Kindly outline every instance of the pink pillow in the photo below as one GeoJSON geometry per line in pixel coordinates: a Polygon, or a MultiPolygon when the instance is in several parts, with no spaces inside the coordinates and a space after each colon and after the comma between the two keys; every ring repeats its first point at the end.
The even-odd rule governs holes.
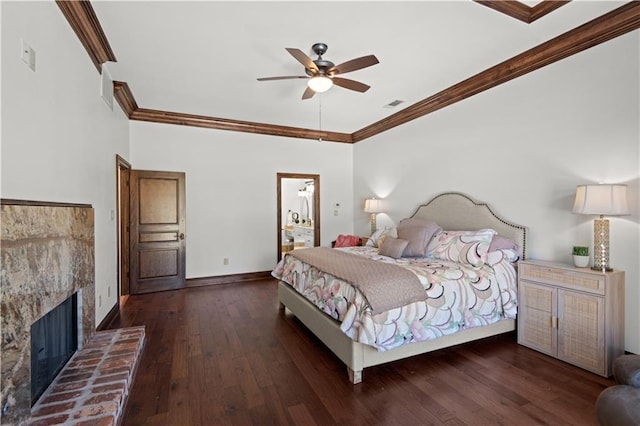
{"type": "Polygon", "coordinates": [[[408,241],[408,244],[402,256],[405,257],[424,257],[425,255],[427,246],[434,235],[443,229],[435,223],[420,219],[409,218],[401,220],[397,229],[398,238],[408,241]]]}
{"type": "Polygon", "coordinates": [[[353,235],[346,235],[340,234],[336,240],[336,242],[334,246],[335,248],[342,247],[349,247],[356,246],[360,245],[361,239],[360,241],[360,237],[353,235]]]}
{"type": "Polygon", "coordinates": [[[518,251],[519,249],[518,245],[513,241],[505,237],[498,235],[494,235],[489,248],[489,252],[495,251],[499,249],[512,249],[518,251]]]}
{"type": "Polygon", "coordinates": [[[404,251],[408,243],[408,241],[402,239],[398,239],[390,236],[387,236],[383,241],[379,250],[379,254],[386,256],[391,257],[395,259],[402,257],[404,251]]]}

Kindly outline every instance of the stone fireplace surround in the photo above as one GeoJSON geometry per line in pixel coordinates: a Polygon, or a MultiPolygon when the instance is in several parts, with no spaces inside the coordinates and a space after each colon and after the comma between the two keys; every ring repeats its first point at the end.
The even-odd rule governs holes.
{"type": "Polygon", "coordinates": [[[1,317],[0,329],[1,335],[0,369],[1,405],[2,414],[0,420],[1,424],[22,424],[28,421],[31,409],[30,398],[30,325],[74,293],[78,291],[78,350],[82,349],[95,333],[94,213],[91,205],[45,203],[9,200],[1,200],[1,243],[0,254],[2,258],[0,307],[1,317]]]}

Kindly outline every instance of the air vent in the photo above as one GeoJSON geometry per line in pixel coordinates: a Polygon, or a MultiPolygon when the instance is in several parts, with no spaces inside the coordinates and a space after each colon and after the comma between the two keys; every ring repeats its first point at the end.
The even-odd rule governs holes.
{"type": "Polygon", "coordinates": [[[405,102],[401,100],[395,100],[383,106],[386,108],[394,108],[403,103],[405,102]]]}

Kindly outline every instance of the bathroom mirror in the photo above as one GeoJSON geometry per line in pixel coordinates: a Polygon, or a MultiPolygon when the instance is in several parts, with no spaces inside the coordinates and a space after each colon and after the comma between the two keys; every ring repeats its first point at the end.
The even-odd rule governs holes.
{"type": "Polygon", "coordinates": [[[278,245],[278,261],[282,258],[283,254],[296,248],[320,246],[319,229],[320,231],[319,216],[319,175],[277,173],[277,205],[278,211],[277,215],[278,245]]]}

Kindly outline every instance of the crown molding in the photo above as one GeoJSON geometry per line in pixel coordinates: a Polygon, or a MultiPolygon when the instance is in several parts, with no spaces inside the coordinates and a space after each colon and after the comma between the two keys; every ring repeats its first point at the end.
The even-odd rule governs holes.
{"type": "Polygon", "coordinates": [[[111,48],[107,38],[103,31],[99,21],[89,0],[76,1],[64,0],[56,0],[56,3],[59,7],[86,50],[99,73],[101,73],[101,67],[104,62],[116,62],[115,55],[111,48]]]}
{"type": "Polygon", "coordinates": [[[137,103],[129,86],[126,82],[114,81],[113,84],[114,92],[114,96],[123,111],[128,118],[132,118],[131,117],[134,111],[138,109],[137,103]]]}
{"type": "Polygon", "coordinates": [[[127,82],[114,81],[114,95],[121,108],[130,120],[142,121],[223,130],[279,136],[347,143],[352,143],[351,135],[346,133],[331,132],[252,122],[173,112],[143,108],[139,108],[127,82]]]}
{"type": "Polygon", "coordinates": [[[351,134],[335,132],[314,130],[302,128],[244,121],[206,116],[189,114],[159,110],[142,108],[136,108],[129,116],[130,120],[205,128],[276,136],[287,137],[344,143],[352,143],[351,134]]]}
{"type": "Polygon", "coordinates": [[[569,3],[572,0],[557,1],[553,1],[545,0],[531,8],[528,24],[533,22],[563,6],[569,3]]]}
{"type": "Polygon", "coordinates": [[[519,1],[509,0],[472,0],[475,2],[529,24],[559,8],[570,2],[572,0],[544,0],[532,7],[525,4],[519,1]]]}
{"type": "Polygon", "coordinates": [[[138,108],[131,114],[130,119],[132,120],[152,122],[205,128],[259,134],[336,142],[347,143],[352,143],[351,135],[346,133],[322,131],[293,127],[213,117],[150,109],[138,108]]]}

